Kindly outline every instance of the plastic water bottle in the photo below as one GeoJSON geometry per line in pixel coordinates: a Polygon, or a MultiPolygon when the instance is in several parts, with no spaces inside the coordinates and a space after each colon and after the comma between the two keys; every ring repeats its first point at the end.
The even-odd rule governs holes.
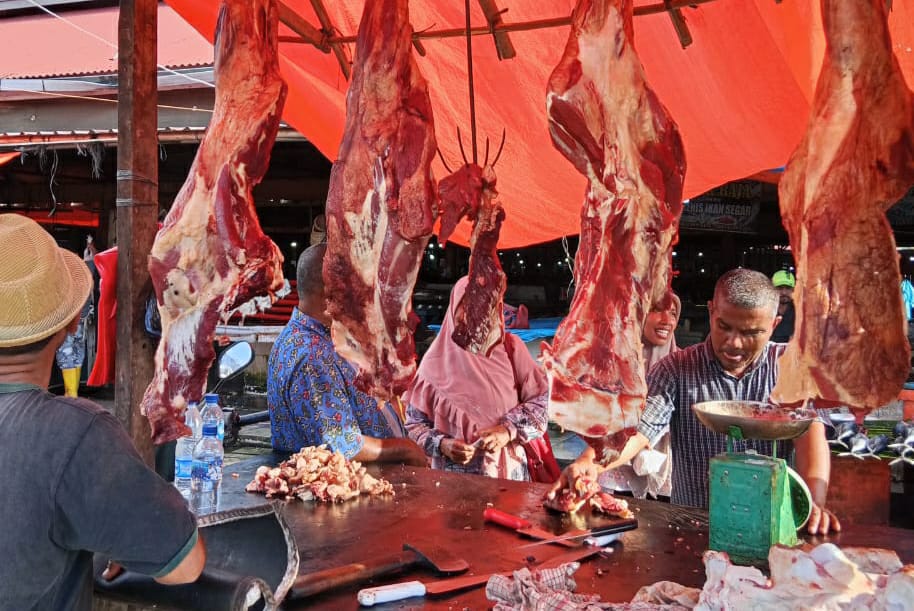
{"type": "Polygon", "coordinates": [[[217,423],[218,431],[218,438],[220,442],[224,442],[225,430],[224,414],[219,404],[219,395],[214,393],[209,393],[205,395],[205,405],[201,414],[204,424],[209,417],[217,423]]]}
{"type": "Polygon", "coordinates": [[[191,429],[191,435],[179,438],[176,443],[175,454],[175,466],[174,485],[185,498],[190,500],[193,453],[195,446],[201,437],[202,426],[201,415],[195,402],[189,402],[185,412],[185,425],[191,429]]]}
{"type": "Polygon", "coordinates": [[[193,452],[193,461],[191,483],[191,510],[198,515],[214,512],[217,508],[221,487],[224,452],[222,443],[218,438],[218,427],[212,418],[203,418],[202,438],[197,442],[193,452]]]}

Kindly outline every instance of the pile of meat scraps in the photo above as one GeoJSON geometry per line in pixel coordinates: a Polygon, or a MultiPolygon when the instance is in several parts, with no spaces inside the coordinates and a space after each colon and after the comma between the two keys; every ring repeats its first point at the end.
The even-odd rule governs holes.
{"type": "Polygon", "coordinates": [[[394,493],[392,484],[388,480],[375,478],[357,461],[349,461],[340,452],[332,452],[324,445],[306,447],[275,467],[261,466],[256,472],[254,478],[246,487],[246,491],[263,493],[269,498],[291,499],[297,497],[304,501],[342,502],[364,494],[371,496],[394,493]]]}
{"type": "Polygon", "coordinates": [[[827,542],[809,550],[774,546],[769,553],[770,579],[756,568],[733,565],[725,552],[709,551],[705,553],[706,581],[703,589],[688,588],[672,582],[661,582],[641,588],[630,603],[603,603],[597,596],[575,593],[576,585],[572,577],[579,563],[569,563],[557,568],[531,572],[525,568],[515,572],[513,578],[494,576],[488,582],[486,592],[498,611],[523,610],[527,611],[584,610],[677,610],[692,609],[704,611],[757,608],[784,611],[804,611],[808,609],[842,609],[898,611],[909,609],[914,597],[914,565],[904,566],[893,551],[871,548],[840,548],[827,542]]]}

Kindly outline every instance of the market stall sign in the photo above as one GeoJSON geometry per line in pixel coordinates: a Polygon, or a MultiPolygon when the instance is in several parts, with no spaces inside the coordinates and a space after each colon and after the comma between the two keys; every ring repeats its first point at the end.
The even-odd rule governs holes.
{"type": "Polygon", "coordinates": [[[714,198],[699,200],[691,200],[684,208],[680,223],[680,228],[705,229],[743,233],[755,233],[755,223],[760,207],[759,201],[745,202],[731,201],[714,198]]]}

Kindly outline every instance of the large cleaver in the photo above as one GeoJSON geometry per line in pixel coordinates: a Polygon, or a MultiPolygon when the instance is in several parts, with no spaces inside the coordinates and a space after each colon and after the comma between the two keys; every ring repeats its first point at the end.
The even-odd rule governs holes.
{"type": "Polygon", "coordinates": [[[355,563],[298,576],[294,582],[287,598],[294,599],[303,598],[341,587],[360,584],[373,579],[408,570],[415,566],[424,565],[441,574],[454,574],[464,572],[470,568],[465,561],[452,555],[445,549],[435,546],[420,546],[404,544],[402,552],[383,558],[377,558],[361,563],[355,563]]]}
{"type": "MultiPolygon", "coordinates": [[[[358,601],[362,606],[367,606],[400,600],[411,597],[431,595],[440,595],[477,586],[485,583],[494,575],[512,575],[514,571],[507,571],[486,574],[466,576],[428,582],[412,581],[362,589],[358,594],[358,601]]],[[[537,569],[557,567],[562,564],[581,560],[604,550],[600,547],[580,547],[544,561],[537,569]]]]}

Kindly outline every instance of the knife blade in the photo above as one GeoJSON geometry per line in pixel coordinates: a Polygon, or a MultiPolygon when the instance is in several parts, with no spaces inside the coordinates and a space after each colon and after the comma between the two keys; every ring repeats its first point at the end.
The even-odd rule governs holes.
{"type": "Polygon", "coordinates": [[[585,537],[591,534],[587,531],[573,531],[565,534],[574,534],[574,537],[567,536],[563,539],[557,538],[555,533],[534,526],[527,520],[492,507],[489,507],[484,510],[483,515],[484,520],[496,523],[509,528],[514,529],[517,533],[531,538],[552,541],[567,547],[577,547],[581,544],[573,539],[576,537],[585,537]]]}
{"type": "MultiPolygon", "coordinates": [[[[426,595],[435,596],[473,587],[484,584],[494,575],[511,576],[515,570],[459,577],[428,582],[412,581],[362,589],[357,593],[358,601],[361,605],[366,606],[401,600],[407,598],[426,595]]],[[[580,547],[546,560],[534,568],[541,569],[556,567],[568,562],[579,561],[600,552],[602,548],[595,546],[591,547],[580,547]]]]}
{"type": "Polygon", "coordinates": [[[631,519],[608,526],[594,528],[587,531],[556,536],[549,539],[544,539],[528,544],[519,546],[515,549],[524,549],[546,544],[555,543],[581,538],[592,539],[591,545],[603,545],[599,542],[605,538],[607,542],[612,542],[619,537],[608,539],[608,535],[619,535],[624,532],[636,529],[638,525],[637,519],[631,519]]]}

